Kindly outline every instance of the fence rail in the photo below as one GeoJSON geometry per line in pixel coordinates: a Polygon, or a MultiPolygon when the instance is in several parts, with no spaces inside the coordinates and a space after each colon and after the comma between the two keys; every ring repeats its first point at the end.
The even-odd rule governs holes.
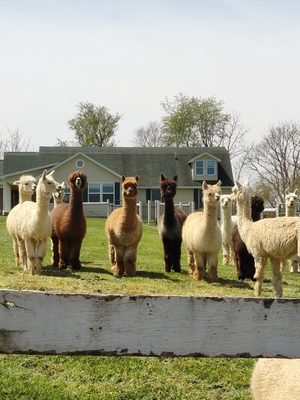
{"type": "Polygon", "coordinates": [[[110,355],[173,356],[220,357],[281,357],[300,358],[300,299],[190,297],[172,296],[134,296],[62,294],[40,292],[7,290],[3,289],[0,293],[0,352],[8,354],[15,353],[40,354],[87,354],[110,355]]]}

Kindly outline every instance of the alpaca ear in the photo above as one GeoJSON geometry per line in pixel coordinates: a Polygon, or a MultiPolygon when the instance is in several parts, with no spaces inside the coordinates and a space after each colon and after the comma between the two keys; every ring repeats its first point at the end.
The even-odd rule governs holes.
{"type": "Polygon", "coordinates": [[[140,181],[139,180],[139,176],[135,176],[136,182],[140,181]]]}
{"type": "Polygon", "coordinates": [[[122,182],[126,181],[124,180],[126,179],[124,175],[123,175],[121,179],[122,182]]]}
{"type": "Polygon", "coordinates": [[[216,185],[219,186],[221,186],[222,182],[219,180],[216,185]]]}
{"type": "Polygon", "coordinates": [[[299,193],[298,189],[295,189],[295,193],[294,191],[295,195],[299,196],[298,195],[299,193]]]}
{"type": "Polygon", "coordinates": [[[45,178],[48,172],[46,168],[43,172],[42,176],[42,180],[45,180],[45,178]]]}
{"type": "Polygon", "coordinates": [[[20,181],[18,180],[14,182],[13,181],[13,185],[18,185],[16,186],[20,185],[20,181]]]}
{"type": "Polygon", "coordinates": [[[173,179],[176,183],[177,182],[178,176],[176,174],[173,179]]]}
{"type": "Polygon", "coordinates": [[[165,181],[165,178],[163,174],[160,175],[160,180],[163,181],[165,181]]]}
{"type": "Polygon", "coordinates": [[[208,183],[207,185],[206,181],[203,181],[202,185],[202,189],[204,189],[204,190],[208,189],[208,183]]]}
{"type": "Polygon", "coordinates": [[[51,172],[46,175],[48,176],[52,176],[54,174],[55,170],[52,170],[51,172]]]}
{"type": "Polygon", "coordinates": [[[243,186],[242,185],[239,181],[236,181],[234,189],[235,187],[239,190],[241,190],[243,186]]]}

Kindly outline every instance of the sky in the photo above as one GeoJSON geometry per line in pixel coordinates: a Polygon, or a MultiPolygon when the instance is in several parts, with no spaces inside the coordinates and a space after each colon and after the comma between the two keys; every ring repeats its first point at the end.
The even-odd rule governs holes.
{"type": "Polygon", "coordinates": [[[161,103],[167,98],[171,100],[180,93],[201,98],[213,97],[224,102],[224,111],[239,114],[241,122],[247,130],[246,139],[250,142],[260,140],[270,127],[286,121],[300,122],[299,94],[300,90],[300,2],[287,0],[115,0],[0,0],[0,133],[5,136],[9,130],[17,130],[30,141],[31,150],[38,150],[38,146],[55,146],[58,138],[65,141],[74,141],[74,134],[68,127],[67,122],[76,116],[79,102],[90,102],[98,106],[105,106],[113,114],[118,113],[122,115],[116,135],[117,146],[132,146],[135,130],[151,121],[159,121],[163,114],[161,103]]]}

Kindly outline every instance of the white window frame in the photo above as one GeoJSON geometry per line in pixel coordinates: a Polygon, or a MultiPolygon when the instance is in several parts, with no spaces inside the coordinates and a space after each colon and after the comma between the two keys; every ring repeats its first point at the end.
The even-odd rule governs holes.
{"type": "Polygon", "coordinates": [[[217,165],[216,160],[211,159],[203,160],[205,159],[200,159],[195,161],[195,176],[199,177],[202,176],[216,176],[217,172],[217,165]],[[203,164],[203,174],[197,174],[197,162],[202,162],[203,164]],[[208,162],[213,162],[214,166],[214,173],[208,173],[208,162]]]}

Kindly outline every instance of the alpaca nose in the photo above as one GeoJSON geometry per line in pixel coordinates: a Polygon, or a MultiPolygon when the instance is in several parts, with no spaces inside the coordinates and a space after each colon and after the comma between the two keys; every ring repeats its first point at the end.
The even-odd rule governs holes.
{"type": "Polygon", "coordinates": [[[81,182],[81,178],[79,177],[77,177],[75,182],[76,186],[80,186],[81,182]]]}

